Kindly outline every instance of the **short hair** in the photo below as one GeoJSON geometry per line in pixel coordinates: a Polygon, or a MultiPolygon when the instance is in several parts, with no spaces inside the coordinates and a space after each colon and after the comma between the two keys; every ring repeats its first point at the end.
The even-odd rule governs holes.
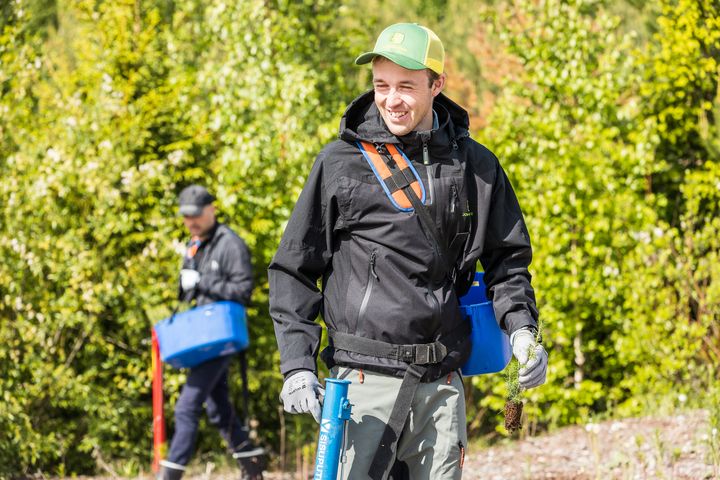
{"type": "Polygon", "coordinates": [[[430,69],[426,69],[427,74],[428,74],[429,82],[429,86],[431,89],[434,83],[434,82],[440,79],[440,74],[430,69]]]}

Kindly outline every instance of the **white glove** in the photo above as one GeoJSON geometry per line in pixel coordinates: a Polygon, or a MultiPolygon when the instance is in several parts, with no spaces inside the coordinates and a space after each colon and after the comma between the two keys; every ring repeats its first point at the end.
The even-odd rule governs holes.
{"type": "Polygon", "coordinates": [[[180,273],[180,277],[181,285],[183,291],[187,291],[191,290],[196,287],[200,279],[200,274],[197,270],[191,269],[182,269],[180,273]]]}
{"type": "Polygon", "coordinates": [[[532,388],[543,384],[546,380],[548,357],[547,353],[542,345],[537,343],[535,334],[529,328],[524,328],[512,333],[510,338],[513,354],[517,359],[521,366],[519,373],[519,380],[520,386],[526,389],[532,388]]]}
{"type": "Polygon", "coordinates": [[[315,374],[308,370],[302,370],[286,378],[280,395],[280,399],[283,403],[285,411],[291,413],[312,413],[316,422],[320,423],[321,413],[321,407],[320,398],[324,396],[325,391],[315,374]]]}

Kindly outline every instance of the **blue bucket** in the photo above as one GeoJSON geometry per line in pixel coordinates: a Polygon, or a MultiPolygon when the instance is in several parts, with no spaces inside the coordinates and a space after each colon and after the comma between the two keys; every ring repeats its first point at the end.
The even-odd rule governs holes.
{"type": "Polygon", "coordinates": [[[245,350],[249,344],[245,308],[238,303],[229,301],[220,301],[191,309],[174,315],[155,324],[154,328],[158,339],[161,360],[176,368],[192,367],[209,360],[245,350]]]}
{"type": "Polygon", "coordinates": [[[468,293],[460,299],[461,310],[469,319],[472,323],[472,329],[471,338],[472,348],[470,356],[467,361],[461,368],[461,372],[465,376],[499,372],[505,368],[510,361],[512,353],[508,335],[499,326],[495,318],[492,302],[488,301],[482,272],[478,272],[468,293]]]}

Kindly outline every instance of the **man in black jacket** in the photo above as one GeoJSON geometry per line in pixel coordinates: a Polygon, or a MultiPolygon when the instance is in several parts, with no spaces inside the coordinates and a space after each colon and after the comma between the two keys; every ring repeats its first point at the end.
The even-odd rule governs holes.
{"type": "MultiPolygon", "coordinates": [[[[234,301],[245,306],[249,303],[253,285],[249,250],[243,240],[227,226],[216,221],[214,198],[203,186],[191,185],[181,192],[179,198],[179,211],[191,236],[183,262],[180,278],[179,296],[180,300],[201,305],[223,300],[234,301]]],[[[253,446],[229,399],[228,381],[228,368],[233,356],[222,356],[191,368],[175,408],[175,429],[167,459],[161,461],[161,479],[166,480],[178,480],[182,475],[194,449],[199,419],[204,403],[208,414],[209,421],[217,427],[238,461],[246,479],[255,480],[262,479],[264,449],[253,446]]]]}
{"type": "Polygon", "coordinates": [[[329,334],[329,347],[320,354],[334,375],[352,380],[348,395],[353,405],[344,478],[386,478],[393,461],[404,462],[412,479],[460,479],[466,441],[463,385],[458,371],[470,353],[469,321],[462,316],[457,299],[469,289],[479,259],[498,322],[510,334],[514,353],[522,365],[520,381],[525,389],[544,383],[548,356],[536,339],[538,313],[528,270],[532,254],[525,222],[512,187],[494,154],[469,137],[468,113],[441,93],[445,84],[443,45],[431,30],[416,24],[395,24],[382,31],[373,50],[357,58],[358,65],[372,62],[374,90],[361,95],[348,106],[340,126],[339,139],[327,145],[317,157],[269,269],[270,310],[281,355],[281,372],[286,376],[281,396],[286,412],[309,412],[319,419],[322,388],[315,373],[322,328],[314,321],[321,313],[329,334]]]}

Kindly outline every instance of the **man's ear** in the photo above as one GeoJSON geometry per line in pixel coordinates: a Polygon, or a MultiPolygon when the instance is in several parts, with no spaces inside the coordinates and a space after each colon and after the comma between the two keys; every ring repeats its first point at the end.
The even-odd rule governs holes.
{"type": "Polygon", "coordinates": [[[438,79],[434,81],[432,87],[431,92],[433,97],[436,97],[444,88],[446,82],[447,76],[444,72],[438,79]]]}

